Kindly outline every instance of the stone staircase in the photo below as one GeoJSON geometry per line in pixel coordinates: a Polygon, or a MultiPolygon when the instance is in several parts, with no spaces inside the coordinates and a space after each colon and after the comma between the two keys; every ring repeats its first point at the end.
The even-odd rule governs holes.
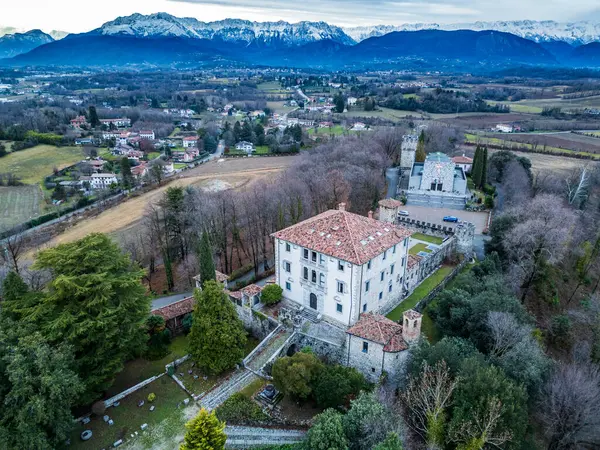
{"type": "Polygon", "coordinates": [[[218,407],[234,394],[242,390],[260,377],[250,371],[245,369],[240,369],[233,374],[230,378],[198,400],[200,406],[205,408],[210,411],[218,407]]]}
{"type": "Polygon", "coordinates": [[[281,326],[272,333],[260,343],[258,347],[244,360],[244,366],[256,373],[260,374],[262,370],[267,363],[275,355],[280,351],[282,347],[293,332],[281,326]]]}
{"type": "Polygon", "coordinates": [[[226,448],[235,449],[244,449],[263,446],[292,444],[300,442],[304,439],[305,431],[299,430],[280,429],[272,428],[246,427],[228,426],[225,431],[227,436],[226,448]]]}

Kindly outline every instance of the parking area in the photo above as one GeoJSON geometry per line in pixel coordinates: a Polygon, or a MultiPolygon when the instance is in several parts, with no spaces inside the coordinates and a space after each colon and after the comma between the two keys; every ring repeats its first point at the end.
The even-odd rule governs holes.
{"type": "Polygon", "coordinates": [[[400,208],[409,212],[409,218],[434,224],[438,224],[444,226],[449,226],[454,228],[455,224],[443,222],[443,216],[454,216],[459,218],[459,220],[473,223],[475,226],[475,233],[480,235],[485,228],[488,216],[488,213],[484,212],[477,212],[461,211],[452,209],[438,208],[432,208],[410,205],[406,205],[400,208]]]}

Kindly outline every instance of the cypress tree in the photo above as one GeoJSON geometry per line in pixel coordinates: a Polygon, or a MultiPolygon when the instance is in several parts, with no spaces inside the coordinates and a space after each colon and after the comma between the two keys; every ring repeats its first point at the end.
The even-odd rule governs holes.
{"type": "Polygon", "coordinates": [[[215,268],[212,255],[212,248],[209,239],[208,234],[205,230],[202,235],[199,251],[200,277],[202,287],[207,281],[216,279],[215,268]]]}
{"type": "Polygon", "coordinates": [[[482,152],[481,147],[477,146],[475,154],[472,172],[472,178],[475,188],[477,188],[480,186],[482,166],[482,152]]]}
{"type": "Polygon", "coordinates": [[[124,156],[121,160],[121,173],[123,186],[126,190],[133,186],[133,176],[131,170],[131,166],[128,158],[124,156]]]}
{"type": "Polygon", "coordinates": [[[222,285],[212,279],[203,284],[203,291],[196,290],[194,295],[196,300],[195,308],[192,316],[193,322],[189,338],[189,353],[200,368],[212,374],[219,374],[234,367],[243,359],[245,351],[246,333],[235,309],[233,304],[224,293],[222,285]]]}
{"type": "Polygon", "coordinates": [[[420,135],[419,135],[416,153],[415,156],[415,162],[424,162],[426,158],[425,145],[425,135],[424,130],[422,130],[420,135]]]}
{"type": "Polygon", "coordinates": [[[487,182],[488,157],[488,151],[487,146],[483,148],[481,162],[482,169],[481,170],[480,183],[481,189],[484,189],[487,182]]]}

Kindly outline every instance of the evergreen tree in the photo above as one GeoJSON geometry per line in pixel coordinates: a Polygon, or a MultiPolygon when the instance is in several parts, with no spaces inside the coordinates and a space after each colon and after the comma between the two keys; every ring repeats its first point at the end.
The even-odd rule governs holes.
{"type": "Polygon", "coordinates": [[[28,293],[28,287],[19,274],[15,272],[11,271],[7,275],[3,282],[2,287],[0,298],[5,302],[13,303],[18,302],[22,298],[28,293]]]}
{"type": "Polygon", "coordinates": [[[252,127],[249,121],[244,121],[241,131],[240,138],[241,141],[253,142],[253,132],[252,127]]]}
{"type": "Polygon", "coordinates": [[[480,186],[482,170],[482,150],[479,144],[476,148],[472,169],[471,176],[472,180],[476,189],[480,186]]]}
{"type": "Polygon", "coordinates": [[[203,139],[204,149],[207,152],[211,153],[215,153],[217,149],[218,145],[217,141],[216,140],[212,135],[208,134],[206,134],[203,139]]]}
{"type": "Polygon", "coordinates": [[[34,265],[35,269],[48,271],[54,276],[43,293],[37,293],[17,308],[11,308],[8,312],[16,317],[23,326],[32,325],[43,335],[50,345],[67,344],[73,346],[75,357],[74,367],[85,386],[85,391],[79,399],[80,404],[85,404],[95,399],[110,386],[116,373],[122,370],[124,361],[144,344],[144,325],[150,310],[150,303],[145,294],[145,289],[141,282],[143,271],[132,266],[129,257],[121,252],[118,246],[103,234],[93,233],[80,240],[40,252],[34,265]]]}
{"type": "Polygon", "coordinates": [[[215,268],[214,264],[213,257],[212,247],[210,243],[208,234],[205,230],[202,235],[199,251],[200,274],[201,285],[203,286],[205,282],[216,279],[215,268]]]}
{"type": "Polygon", "coordinates": [[[241,125],[239,121],[236,121],[234,125],[233,130],[234,143],[240,142],[242,139],[241,140],[242,129],[241,125]]]}
{"type": "Polygon", "coordinates": [[[332,409],[328,409],[316,416],[313,424],[307,434],[306,445],[312,450],[344,450],[348,449],[348,441],[344,433],[342,422],[342,415],[338,412],[332,409]]]}
{"type": "Polygon", "coordinates": [[[484,189],[487,182],[488,157],[488,151],[487,146],[483,148],[482,155],[482,159],[481,157],[482,163],[481,176],[480,185],[481,189],[484,189]]]}
{"type": "Polygon", "coordinates": [[[256,145],[260,146],[264,146],[266,142],[266,138],[264,128],[262,124],[258,123],[257,123],[254,128],[254,133],[256,137],[256,145]]]}
{"type": "Polygon", "coordinates": [[[424,130],[422,130],[419,136],[418,141],[417,148],[415,156],[415,162],[424,162],[426,158],[425,145],[425,135],[424,130]]]}
{"type": "Polygon", "coordinates": [[[126,190],[132,187],[134,183],[133,174],[132,176],[130,161],[126,156],[121,159],[121,173],[123,186],[126,190]]]}
{"type": "Polygon", "coordinates": [[[345,100],[342,94],[338,93],[339,94],[336,94],[334,98],[335,112],[339,113],[343,113],[345,109],[346,103],[345,105],[345,100]]]}
{"type": "Polygon", "coordinates": [[[185,435],[183,444],[180,446],[180,450],[224,450],[227,437],[225,433],[225,423],[218,420],[214,411],[210,412],[202,408],[198,415],[186,424],[187,431],[185,435]]]}
{"type": "Polygon", "coordinates": [[[385,440],[380,443],[376,446],[375,446],[373,450],[403,450],[402,442],[396,433],[390,433],[385,440]]]}
{"type": "Polygon", "coordinates": [[[91,126],[93,127],[97,127],[100,123],[95,106],[90,106],[89,109],[89,121],[91,126]]]}
{"type": "Polygon", "coordinates": [[[193,321],[189,341],[189,353],[200,368],[212,374],[219,374],[233,367],[243,359],[245,351],[246,333],[239,318],[233,304],[224,292],[222,285],[211,279],[204,284],[202,291],[196,290],[195,295],[196,303],[193,315],[193,321]]]}

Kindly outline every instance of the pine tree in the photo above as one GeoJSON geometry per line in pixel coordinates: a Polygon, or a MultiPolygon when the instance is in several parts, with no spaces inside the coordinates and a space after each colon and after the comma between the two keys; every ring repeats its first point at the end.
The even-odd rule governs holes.
{"type": "MultiPolygon", "coordinates": [[[[3,282],[2,287],[0,298],[5,302],[8,302],[13,304],[21,300],[28,292],[28,287],[21,277],[16,272],[11,271],[7,275],[3,282]]],[[[2,304],[6,309],[6,303],[2,304]]]]}
{"type": "Polygon", "coordinates": [[[420,135],[419,135],[416,153],[415,156],[415,162],[424,162],[426,158],[425,145],[425,135],[424,130],[422,130],[420,135]]]}
{"type": "Polygon", "coordinates": [[[198,415],[186,424],[187,431],[184,438],[184,443],[180,446],[180,450],[224,450],[227,437],[224,431],[225,427],[225,423],[218,420],[214,411],[212,413],[202,408],[198,415]]]}
{"type": "Polygon", "coordinates": [[[89,118],[90,124],[93,128],[94,127],[98,126],[100,123],[95,106],[90,106],[89,109],[89,118]]]}
{"type": "Polygon", "coordinates": [[[204,285],[202,291],[196,290],[195,295],[196,303],[193,315],[193,322],[189,338],[189,350],[190,354],[199,367],[213,374],[219,374],[234,367],[244,358],[246,339],[246,333],[234,307],[232,303],[224,292],[222,285],[213,280],[209,280],[204,285]]]}
{"type": "Polygon", "coordinates": [[[481,166],[482,166],[480,178],[480,185],[481,189],[484,189],[487,182],[488,159],[488,151],[487,146],[483,148],[481,160],[481,166]]]}
{"type": "Polygon", "coordinates": [[[121,158],[121,173],[123,186],[126,190],[133,186],[133,176],[131,170],[130,160],[126,157],[121,158]]]}
{"type": "Polygon", "coordinates": [[[212,248],[209,239],[208,233],[205,231],[202,235],[199,251],[200,274],[200,280],[202,287],[205,282],[216,279],[215,268],[212,253],[212,248]]]}

